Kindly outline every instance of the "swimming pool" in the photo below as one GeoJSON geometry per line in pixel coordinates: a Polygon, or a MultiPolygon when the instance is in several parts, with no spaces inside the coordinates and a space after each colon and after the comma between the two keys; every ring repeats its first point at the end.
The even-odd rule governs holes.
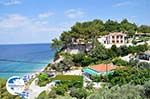
{"type": "Polygon", "coordinates": [[[91,75],[98,75],[102,74],[98,72],[89,68],[84,68],[83,71],[85,73],[87,73],[91,75]]]}

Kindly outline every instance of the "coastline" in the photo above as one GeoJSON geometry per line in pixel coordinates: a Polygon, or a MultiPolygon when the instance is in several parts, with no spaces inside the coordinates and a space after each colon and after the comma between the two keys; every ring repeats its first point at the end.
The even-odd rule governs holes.
{"type": "MultiPolygon", "coordinates": [[[[45,68],[47,68],[48,64],[47,63],[44,67],[43,65],[43,68],[35,71],[37,71],[37,72],[29,74],[30,77],[34,77],[30,79],[32,79],[36,77],[36,75],[41,74],[39,73],[44,72],[45,68]]],[[[53,62],[54,58],[50,60],[49,63],[49,64],[53,62]]],[[[25,75],[24,74],[24,76],[25,76],[25,75]]]]}
{"type": "MultiPolygon", "coordinates": [[[[34,72],[25,73],[21,74],[23,73],[17,73],[19,74],[14,73],[14,75],[12,72],[13,76],[19,76],[23,78],[24,76],[28,76],[31,77],[29,78],[34,77],[45,70],[45,68],[49,65],[47,64],[43,66],[42,64],[39,68],[38,68],[30,70],[32,71],[36,71],[34,72]]],[[[4,76],[0,77],[0,78],[8,80],[6,79],[10,78],[6,76],[7,77],[2,77],[4,76]]],[[[50,63],[54,60],[52,58],[49,63],[50,63]]]]}
{"type": "Polygon", "coordinates": [[[47,66],[45,66],[41,69],[40,70],[39,72],[43,72],[45,69],[45,67],[46,69],[49,63],[50,64],[54,61],[54,57],[51,59],[50,60],[48,64],[45,65],[47,66]]]}
{"type": "Polygon", "coordinates": [[[46,68],[48,64],[52,62],[54,58],[54,53],[53,49],[50,48],[50,44],[24,44],[22,45],[0,45],[0,49],[1,53],[2,51],[4,52],[0,54],[0,70],[3,70],[0,73],[0,78],[8,79],[10,77],[15,75],[23,77],[25,75],[30,75],[36,73],[41,72],[46,68]],[[4,50],[5,48],[5,52],[4,50]],[[10,55],[7,55],[8,54],[10,55]]]}

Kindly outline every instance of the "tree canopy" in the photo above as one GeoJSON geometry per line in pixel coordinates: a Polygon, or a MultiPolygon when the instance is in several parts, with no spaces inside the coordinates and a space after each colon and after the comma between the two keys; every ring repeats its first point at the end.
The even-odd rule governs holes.
{"type": "MultiPolygon", "coordinates": [[[[134,23],[129,22],[127,19],[124,19],[120,22],[108,19],[106,22],[103,22],[103,21],[99,19],[94,19],[96,20],[83,22],[78,22],[74,25],[73,25],[69,31],[65,31],[61,34],[60,39],[64,44],[70,44],[72,43],[72,39],[83,39],[83,42],[88,43],[86,42],[91,42],[93,39],[103,35],[109,34],[107,33],[111,32],[124,32],[128,34],[128,36],[133,36],[136,32],[145,33],[150,33],[150,26],[144,25],[139,26],[134,23]]],[[[57,43],[54,41],[58,41],[56,39],[52,41],[54,42],[52,43],[57,43]]]]}

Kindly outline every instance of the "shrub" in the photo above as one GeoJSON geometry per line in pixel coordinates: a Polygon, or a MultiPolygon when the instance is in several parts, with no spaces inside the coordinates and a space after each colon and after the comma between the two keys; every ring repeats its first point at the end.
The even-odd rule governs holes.
{"type": "Polygon", "coordinates": [[[100,60],[105,60],[109,59],[108,55],[109,57],[108,52],[108,50],[101,44],[97,44],[95,48],[93,50],[92,48],[91,55],[92,57],[97,59],[97,61],[100,60]]]}
{"type": "Polygon", "coordinates": [[[74,64],[71,58],[64,58],[61,62],[54,64],[52,64],[51,68],[59,72],[67,71],[70,70],[73,65],[74,67],[74,64]]]}
{"type": "Polygon", "coordinates": [[[114,59],[112,63],[115,65],[120,66],[128,66],[129,65],[128,62],[123,60],[119,58],[115,58],[117,59],[114,59]]]}
{"type": "Polygon", "coordinates": [[[94,75],[92,76],[91,77],[92,81],[95,82],[100,82],[101,80],[99,75],[94,75]]]}
{"type": "Polygon", "coordinates": [[[129,83],[136,85],[142,85],[147,81],[149,80],[150,76],[150,70],[144,69],[144,70],[136,68],[124,67],[126,68],[122,68],[115,70],[114,71],[112,74],[110,74],[107,76],[108,82],[112,84],[113,85],[121,85],[129,83]]]}
{"type": "Polygon", "coordinates": [[[44,73],[41,73],[38,77],[40,81],[44,81],[48,79],[48,75],[44,73]]]}
{"type": "Polygon", "coordinates": [[[144,94],[147,99],[149,99],[150,97],[150,81],[146,81],[148,82],[145,82],[144,87],[144,94]]]}
{"type": "Polygon", "coordinates": [[[70,96],[75,97],[78,99],[82,99],[82,98],[86,99],[86,98],[88,94],[86,90],[86,89],[81,88],[75,89],[77,88],[72,88],[70,92],[70,96]]]}
{"type": "Polygon", "coordinates": [[[52,98],[53,99],[57,97],[56,93],[53,89],[52,91],[50,91],[49,95],[48,93],[49,98],[52,98]]]}
{"type": "Polygon", "coordinates": [[[129,65],[134,67],[135,65],[136,67],[139,62],[139,60],[133,59],[133,58],[129,60],[129,65]]]}
{"type": "Polygon", "coordinates": [[[75,54],[77,55],[73,55],[73,62],[75,62],[77,66],[78,65],[83,66],[87,66],[91,64],[92,62],[93,64],[94,59],[88,55],[84,54],[75,54]]]}
{"type": "Polygon", "coordinates": [[[63,86],[61,85],[59,85],[55,87],[54,86],[52,90],[56,92],[57,95],[64,95],[65,94],[65,90],[63,86]]]}
{"type": "Polygon", "coordinates": [[[93,84],[94,86],[93,82],[88,82],[86,86],[86,89],[90,90],[93,89],[93,84]]]}
{"type": "Polygon", "coordinates": [[[51,79],[49,79],[47,74],[43,73],[41,73],[40,75],[39,73],[38,80],[39,78],[38,85],[40,86],[44,86],[51,81],[49,80],[51,79]]]}
{"type": "Polygon", "coordinates": [[[143,98],[142,98],[141,94],[141,90],[142,86],[136,86],[128,84],[126,85],[124,85],[120,87],[119,86],[115,86],[109,89],[108,87],[105,87],[101,89],[99,89],[99,91],[90,95],[88,98],[89,99],[145,99],[143,98]]]}
{"type": "Polygon", "coordinates": [[[150,63],[144,62],[140,62],[138,65],[139,68],[144,69],[150,69],[150,63]]]}

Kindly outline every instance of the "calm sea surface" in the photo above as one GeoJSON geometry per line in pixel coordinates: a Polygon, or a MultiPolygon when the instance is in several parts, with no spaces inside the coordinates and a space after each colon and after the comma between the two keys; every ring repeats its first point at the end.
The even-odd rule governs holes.
{"type": "Polygon", "coordinates": [[[0,78],[7,78],[11,76],[21,76],[36,72],[37,72],[44,68],[49,62],[53,60],[54,55],[55,51],[50,48],[50,44],[23,44],[21,45],[0,45],[0,78]]]}

